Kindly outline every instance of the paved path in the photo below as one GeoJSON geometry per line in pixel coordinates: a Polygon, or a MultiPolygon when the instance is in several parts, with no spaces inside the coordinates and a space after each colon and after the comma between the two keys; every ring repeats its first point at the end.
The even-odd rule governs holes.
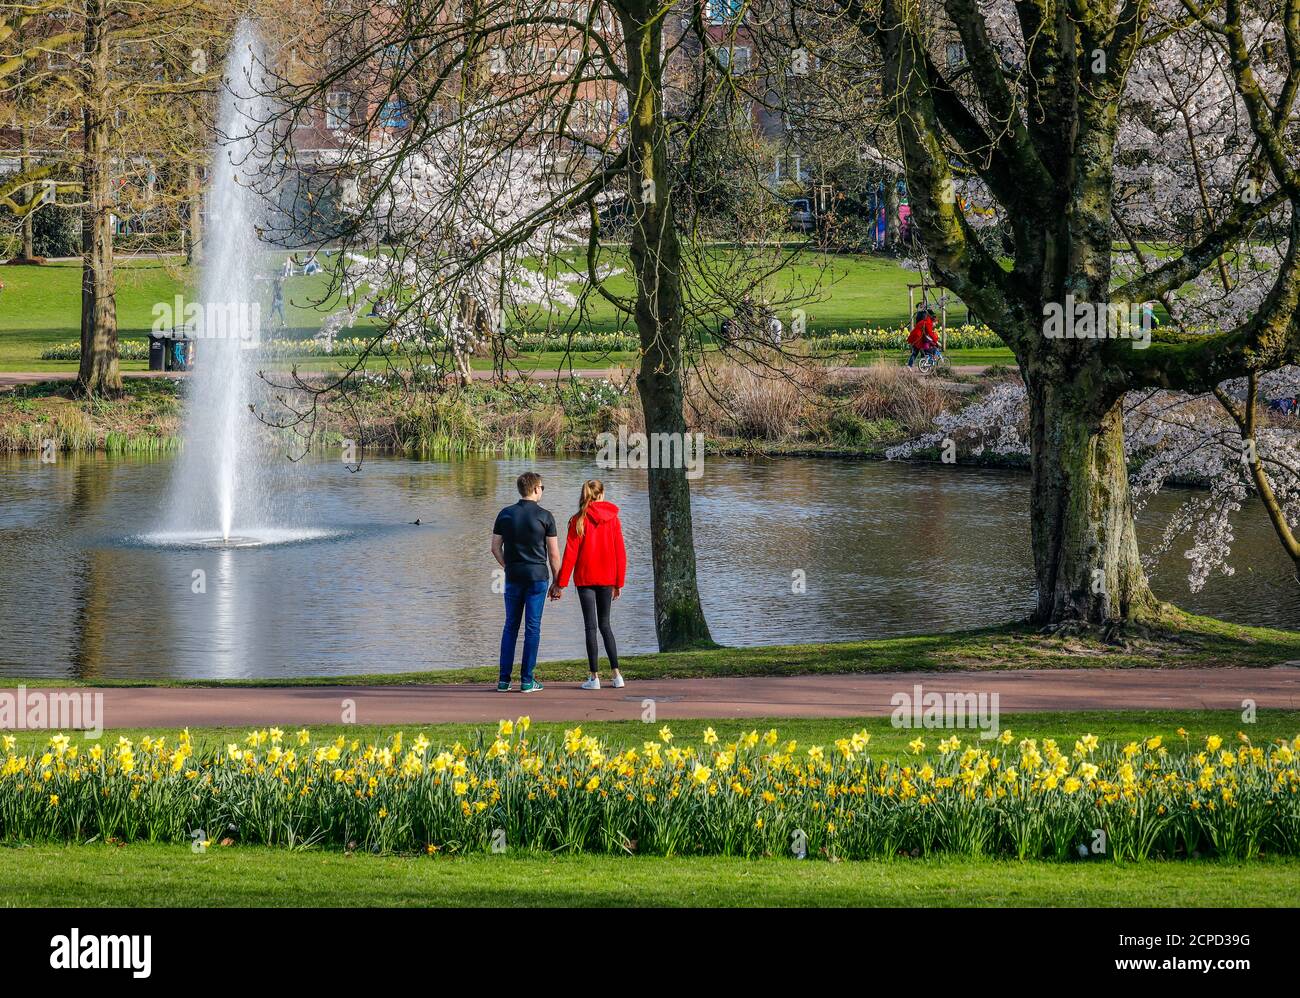
{"type": "Polygon", "coordinates": [[[245,688],[103,688],[104,726],[167,729],[188,726],[235,726],[340,724],[345,700],[354,701],[356,723],[408,724],[493,721],[526,713],[536,720],[573,721],[640,719],[645,699],[655,699],[658,719],[705,718],[888,716],[894,708],[890,698],[919,684],[925,692],[997,693],[1000,712],[1147,709],[1241,709],[1243,699],[1254,700],[1260,709],[1300,710],[1300,667],[1283,666],[1263,669],[1065,670],[933,673],[909,672],[865,675],[629,681],[623,690],[582,691],[576,683],[549,683],[541,694],[499,694],[487,685],[245,688]]]}

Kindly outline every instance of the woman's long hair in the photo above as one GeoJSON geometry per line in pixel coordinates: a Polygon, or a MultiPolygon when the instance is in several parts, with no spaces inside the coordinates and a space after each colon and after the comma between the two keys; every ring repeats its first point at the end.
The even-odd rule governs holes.
{"type": "Polygon", "coordinates": [[[594,502],[602,500],[604,496],[604,487],[601,481],[593,479],[585,482],[582,488],[578,511],[570,521],[570,526],[579,537],[583,536],[585,529],[585,519],[589,506],[594,502]]]}

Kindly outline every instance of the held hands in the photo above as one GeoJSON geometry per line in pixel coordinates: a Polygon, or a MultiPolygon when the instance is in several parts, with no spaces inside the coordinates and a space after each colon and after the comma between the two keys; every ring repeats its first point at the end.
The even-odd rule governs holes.
{"type": "Polygon", "coordinates": [[[560,599],[564,590],[553,582],[550,587],[548,594],[550,600],[555,601],[560,599]]]}
{"type": "Polygon", "coordinates": [[[616,600],[618,599],[621,593],[621,587],[613,587],[612,598],[616,600]]]}

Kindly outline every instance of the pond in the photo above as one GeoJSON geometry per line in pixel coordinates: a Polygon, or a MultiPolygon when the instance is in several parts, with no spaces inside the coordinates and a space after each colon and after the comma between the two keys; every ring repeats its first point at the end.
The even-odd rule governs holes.
{"type": "MultiPolygon", "coordinates": [[[[301,462],[275,480],[278,531],[258,533],[259,545],[213,547],[167,536],[167,510],[176,460],[63,456],[51,465],[29,457],[0,458],[0,674],[32,678],[233,678],[386,673],[494,663],[502,615],[488,542],[495,512],[515,499],[516,474],[533,467],[546,477],[546,504],[561,522],[571,513],[585,477],[603,477],[611,500],[622,506],[630,568],[627,590],[615,607],[615,630],[623,653],[655,650],[644,471],[597,471],[591,458],[436,462],[370,456],[358,473],[324,457],[301,462]]],[[[1021,619],[1032,606],[1027,477],[1013,472],[819,459],[709,460],[693,489],[700,586],[713,637],[726,645],[764,645],[933,633],[1021,619]]],[[[1300,591],[1260,509],[1247,509],[1237,532],[1234,577],[1214,577],[1200,595],[1188,593],[1182,552],[1171,553],[1153,577],[1160,595],[1189,609],[1241,622],[1300,628],[1300,591]]],[[[584,654],[580,611],[572,590],[544,614],[542,659],[574,658],[584,654]]],[[[1165,496],[1153,505],[1139,524],[1144,545],[1158,537],[1177,497],[1165,496]]]]}

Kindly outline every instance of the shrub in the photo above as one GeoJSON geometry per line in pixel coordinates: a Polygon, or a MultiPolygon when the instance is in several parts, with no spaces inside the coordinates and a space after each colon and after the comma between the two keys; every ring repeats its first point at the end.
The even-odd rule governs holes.
{"type": "Polygon", "coordinates": [[[41,206],[32,216],[33,252],[40,257],[65,257],[81,255],[82,250],[82,222],[80,209],[54,204],[41,206]]]}

